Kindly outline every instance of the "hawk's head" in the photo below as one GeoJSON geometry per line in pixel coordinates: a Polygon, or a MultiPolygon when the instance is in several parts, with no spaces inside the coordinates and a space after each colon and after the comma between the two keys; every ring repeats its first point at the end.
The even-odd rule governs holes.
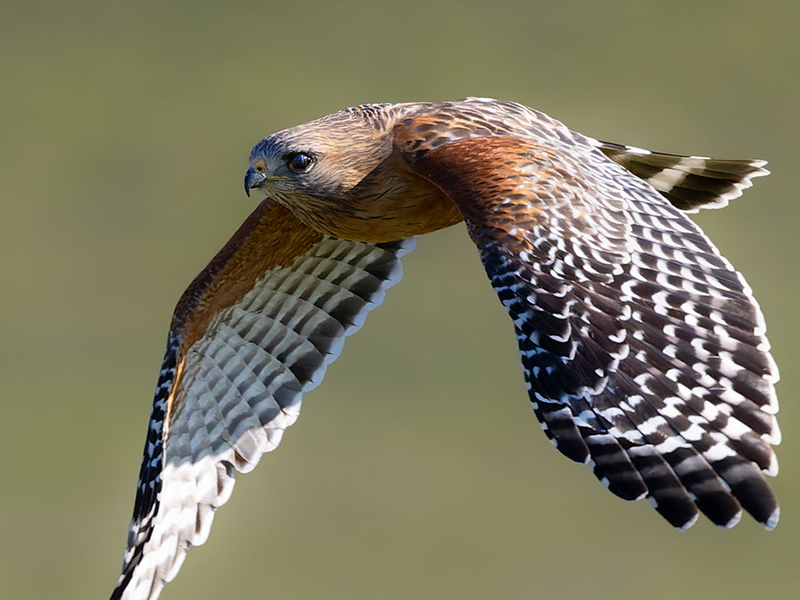
{"type": "Polygon", "coordinates": [[[391,154],[391,111],[385,110],[392,105],[365,105],[344,110],[311,122],[278,132],[263,139],[252,149],[250,166],[245,177],[245,189],[249,196],[250,189],[258,189],[289,205],[301,202],[304,196],[320,200],[342,199],[391,154]]]}
{"type": "Polygon", "coordinates": [[[371,242],[392,241],[431,231],[462,220],[455,206],[437,187],[412,172],[394,149],[394,129],[399,117],[419,105],[374,104],[353,107],[305,124],[281,131],[264,138],[253,149],[244,182],[246,192],[257,189],[289,208],[304,223],[328,235],[371,242]]]}

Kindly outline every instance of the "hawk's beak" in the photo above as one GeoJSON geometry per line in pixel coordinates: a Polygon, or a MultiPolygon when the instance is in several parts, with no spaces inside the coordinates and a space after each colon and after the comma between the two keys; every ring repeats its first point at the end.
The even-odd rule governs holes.
{"type": "Polygon", "coordinates": [[[263,185],[267,178],[263,173],[257,171],[252,167],[247,170],[244,180],[244,185],[247,196],[250,197],[250,190],[253,189],[258,188],[263,185]]]}

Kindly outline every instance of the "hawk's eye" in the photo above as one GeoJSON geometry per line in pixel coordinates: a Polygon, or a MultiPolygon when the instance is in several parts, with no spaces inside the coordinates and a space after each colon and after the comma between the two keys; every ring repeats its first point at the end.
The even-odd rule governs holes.
{"type": "Polygon", "coordinates": [[[291,171],[298,173],[306,171],[312,165],[313,159],[308,155],[300,152],[287,155],[286,160],[286,164],[291,171]]]}

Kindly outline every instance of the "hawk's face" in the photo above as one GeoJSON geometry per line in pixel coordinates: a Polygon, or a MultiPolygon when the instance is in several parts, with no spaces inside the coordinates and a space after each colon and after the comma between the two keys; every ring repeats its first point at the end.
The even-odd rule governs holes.
{"type": "Polygon", "coordinates": [[[345,110],[312,122],[275,133],[265,138],[254,147],[245,180],[245,190],[257,189],[289,208],[304,223],[324,233],[342,238],[369,242],[392,241],[431,231],[461,221],[461,216],[454,204],[439,189],[409,170],[393,147],[395,114],[381,105],[366,105],[345,110]]]}
{"type": "Polygon", "coordinates": [[[293,208],[306,202],[337,202],[346,201],[352,189],[364,180],[391,153],[391,140],[379,123],[367,120],[360,112],[342,111],[319,120],[278,132],[265,138],[255,146],[251,154],[251,162],[245,180],[246,191],[256,188],[293,208]]]}

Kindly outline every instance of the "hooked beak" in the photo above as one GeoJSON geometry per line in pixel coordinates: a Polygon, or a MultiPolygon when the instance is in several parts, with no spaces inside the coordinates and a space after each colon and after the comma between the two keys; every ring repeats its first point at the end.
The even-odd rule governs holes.
{"type": "Polygon", "coordinates": [[[247,171],[244,180],[244,185],[245,191],[248,197],[250,196],[250,190],[261,187],[267,179],[267,176],[251,167],[247,171]]]}

